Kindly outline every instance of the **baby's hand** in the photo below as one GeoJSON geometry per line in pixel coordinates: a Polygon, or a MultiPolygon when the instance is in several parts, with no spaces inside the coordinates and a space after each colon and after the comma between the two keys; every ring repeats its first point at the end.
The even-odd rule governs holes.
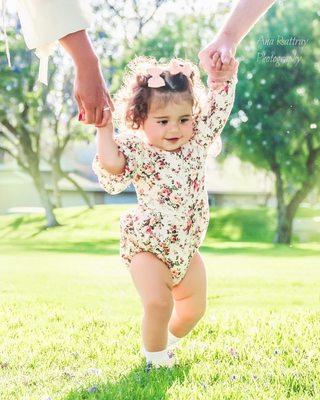
{"type": "Polygon", "coordinates": [[[212,58],[212,66],[210,71],[208,75],[208,86],[214,90],[219,88],[223,86],[226,81],[231,79],[233,75],[237,73],[239,63],[233,56],[231,59],[229,64],[224,64],[221,62],[220,53],[215,53],[212,58]]]}
{"type": "MultiPolygon", "coordinates": [[[[102,111],[103,115],[103,125],[96,126],[97,129],[100,130],[113,132],[114,130],[113,117],[112,112],[109,107],[107,107],[102,111]]],[[[79,121],[83,121],[85,118],[85,113],[83,109],[78,115],[78,119],[79,121]]]]}

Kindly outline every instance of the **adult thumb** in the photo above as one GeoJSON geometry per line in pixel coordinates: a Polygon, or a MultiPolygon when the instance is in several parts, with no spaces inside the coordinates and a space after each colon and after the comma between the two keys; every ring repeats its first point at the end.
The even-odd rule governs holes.
{"type": "Polygon", "coordinates": [[[232,57],[231,50],[227,49],[221,51],[221,60],[223,64],[229,64],[231,60],[232,57]]]}

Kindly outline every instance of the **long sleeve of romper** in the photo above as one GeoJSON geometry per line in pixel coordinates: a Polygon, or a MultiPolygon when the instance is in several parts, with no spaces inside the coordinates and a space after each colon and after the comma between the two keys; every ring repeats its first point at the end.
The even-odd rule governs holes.
{"type": "Polygon", "coordinates": [[[92,165],[92,169],[97,176],[100,184],[103,189],[110,194],[114,195],[123,191],[139,177],[143,160],[143,150],[141,140],[138,136],[131,134],[119,134],[114,137],[114,139],[117,144],[119,149],[124,155],[126,159],[126,163],[124,171],[122,174],[115,175],[110,173],[102,167],[97,154],[95,156],[92,165]]]}
{"type": "Polygon", "coordinates": [[[202,146],[207,149],[213,144],[217,146],[218,150],[215,155],[219,154],[221,147],[221,142],[220,135],[227,121],[233,107],[235,95],[235,88],[238,81],[235,73],[232,78],[225,83],[223,87],[217,90],[209,89],[208,97],[205,106],[195,122],[195,140],[202,146]]]}

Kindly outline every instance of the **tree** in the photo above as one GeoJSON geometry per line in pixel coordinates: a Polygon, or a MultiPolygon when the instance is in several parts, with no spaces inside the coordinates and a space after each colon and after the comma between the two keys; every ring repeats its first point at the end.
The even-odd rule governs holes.
{"type": "Polygon", "coordinates": [[[230,122],[234,129],[227,131],[227,150],[232,151],[243,160],[249,161],[255,165],[272,171],[275,175],[277,203],[277,229],[274,242],[290,244],[292,239],[292,222],[298,207],[315,185],[319,184],[320,174],[320,134],[318,120],[319,116],[320,72],[320,53],[317,44],[320,39],[320,27],[317,4],[312,0],[302,2],[294,1],[274,6],[244,42],[240,54],[242,59],[239,70],[239,82],[237,90],[235,112],[230,122]]]}
{"type": "Polygon", "coordinates": [[[87,195],[73,178],[61,168],[61,157],[68,143],[75,140],[88,140],[88,134],[78,126],[72,125],[76,110],[72,96],[72,89],[69,68],[63,68],[62,63],[51,63],[50,68],[48,86],[41,85],[37,82],[38,62],[34,62],[34,55],[26,49],[23,41],[20,35],[15,35],[11,49],[13,68],[9,69],[4,58],[0,67],[1,74],[0,89],[0,150],[9,154],[15,159],[20,168],[32,177],[35,187],[38,192],[46,213],[47,227],[53,227],[59,225],[54,213],[55,206],[59,206],[59,180],[64,177],[71,182],[90,207],[91,205],[87,195]],[[53,201],[46,189],[40,169],[41,159],[51,164],[55,201],[53,201]],[[62,90],[53,90],[57,86],[62,90]]]}
{"type": "Polygon", "coordinates": [[[113,92],[119,88],[122,72],[118,68],[124,64],[120,61],[124,59],[130,50],[143,36],[144,30],[150,26],[154,21],[155,16],[160,12],[162,6],[168,0],[148,0],[144,2],[139,2],[135,0],[107,1],[98,0],[93,8],[95,15],[95,29],[91,35],[94,41],[94,47],[100,59],[105,78],[110,91],[113,92]]]}
{"type": "Polygon", "coordinates": [[[37,86],[36,79],[37,74],[36,63],[32,63],[32,54],[26,51],[22,38],[15,40],[14,45],[11,49],[11,53],[13,61],[13,70],[9,69],[6,64],[1,64],[0,97],[0,149],[9,154],[15,159],[20,168],[31,176],[46,212],[47,226],[52,227],[58,225],[56,218],[53,211],[53,206],[48,192],[45,188],[42,176],[40,170],[40,163],[41,159],[40,154],[41,149],[40,140],[40,134],[44,126],[46,114],[50,111],[47,107],[45,99],[51,87],[51,78],[47,86],[37,86]]]}
{"type": "MultiPolygon", "coordinates": [[[[92,133],[76,124],[73,119],[76,113],[76,108],[73,100],[72,75],[72,67],[60,53],[50,65],[48,86],[39,85],[36,79],[38,72],[38,60],[34,62],[34,55],[27,50],[21,35],[9,30],[8,34],[10,38],[13,69],[8,68],[5,58],[1,59],[0,69],[1,73],[0,92],[0,157],[5,153],[10,154],[21,168],[31,176],[45,208],[48,227],[59,225],[53,212],[54,207],[61,205],[59,182],[62,177],[69,180],[75,187],[89,207],[91,207],[89,198],[73,177],[61,169],[61,158],[67,145],[75,141],[84,140],[89,141],[92,133]],[[40,170],[40,163],[42,159],[52,166],[53,200],[44,185],[40,170]]],[[[135,40],[141,33],[144,26],[148,24],[165,0],[151,0],[143,6],[134,1],[100,3],[97,7],[97,16],[101,17],[96,27],[95,34],[95,47],[101,54],[102,64],[107,67],[107,80],[112,81],[114,70],[112,66],[113,55],[116,47],[121,47],[122,42],[126,45],[131,40],[135,40]],[[123,29],[126,33],[121,41],[117,38],[116,25],[111,30],[111,34],[105,34],[101,27],[107,24],[121,22],[125,29],[124,13],[128,5],[131,5],[133,18],[130,26],[135,26],[134,35],[129,38],[129,32],[123,29]]],[[[4,43],[0,43],[0,51],[4,54],[4,43]]],[[[20,30],[17,21],[15,30],[20,30]]]]}
{"type": "MultiPolygon", "coordinates": [[[[185,14],[182,19],[173,13],[169,13],[165,19],[165,23],[150,34],[138,37],[131,46],[126,48],[121,57],[113,62],[113,67],[118,72],[114,75],[113,84],[113,91],[116,91],[121,85],[123,74],[128,63],[136,56],[140,55],[154,57],[160,61],[169,60],[174,57],[186,59],[198,64],[198,58],[197,54],[205,43],[204,36],[208,42],[212,38],[213,26],[214,22],[207,16],[191,14],[185,14]]],[[[202,78],[206,79],[204,73],[202,78]]]]}
{"type": "MultiPolygon", "coordinates": [[[[90,142],[92,137],[92,130],[75,121],[76,108],[72,97],[73,87],[72,70],[67,62],[54,76],[52,86],[56,88],[50,92],[47,98],[47,104],[51,112],[47,117],[47,128],[43,130],[41,140],[43,149],[47,149],[47,151],[42,151],[42,158],[51,166],[52,172],[52,178],[55,206],[62,207],[59,182],[63,177],[72,184],[89,208],[93,208],[90,199],[86,193],[69,172],[64,171],[61,166],[61,159],[66,148],[69,144],[82,141],[90,142]]],[[[61,55],[59,55],[55,61],[58,66],[59,60],[61,65],[61,55]]]]}

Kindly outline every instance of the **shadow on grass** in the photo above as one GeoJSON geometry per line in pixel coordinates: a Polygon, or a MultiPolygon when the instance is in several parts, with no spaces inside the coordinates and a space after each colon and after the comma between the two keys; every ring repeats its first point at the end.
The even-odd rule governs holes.
{"type": "MultiPolygon", "coordinates": [[[[38,216],[31,218],[28,216],[20,216],[16,218],[8,224],[2,227],[1,229],[6,229],[4,228],[10,229],[11,227],[11,231],[15,231],[15,230],[19,229],[19,227],[23,225],[32,224],[36,222],[40,222],[44,221],[44,220],[43,216],[38,216]]],[[[7,233],[6,231],[5,235],[7,233]]]]}
{"type": "MultiPolygon", "coordinates": [[[[114,255],[119,255],[120,247],[119,239],[97,240],[95,239],[91,241],[77,241],[73,242],[61,241],[31,241],[26,240],[22,241],[15,241],[14,246],[10,242],[6,243],[3,242],[1,246],[1,253],[12,252],[13,249],[15,253],[22,252],[43,252],[79,254],[114,255]]],[[[210,244],[205,242],[200,248],[200,252],[208,255],[235,256],[270,257],[295,257],[316,256],[320,257],[320,250],[311,248],[301,248],[293,246],[289,247],[285,245],[271,244],[264,243],[218,242],[210,244]]]]}
{"type": "Polygon", "coordinates": [[[115,239],[111,239],[107,241],[99,241],[95,240],[91,242],[45,242],[29,242],[25,241],[20,243],[16,241],[13,248],[12,244],[5,244],[1,245],[1,253],[4,253],[6,250],[10,252],[14,249],[15,253],[22,252],[32,252],[36,251],[40,252],[67,253],[73,253],[113,255],[119,255],[119,240],[115,239]]]}
{"type": "Polygon", "coordinates": [[[177,365],[170,369],[166,368],[153,369],[149,372],[145,372],[145,362],[143,362],[140,367],[137,367],[126,374],[120,375],[119,380],[114,383],[107,383],[98,385],[94,385],[90,388],[72,391],[60,400],[82,400],[86,399],[91,400],[98,399],[109,400],[130,400],[134,399],[145,400],[162,400],[166,398],[168,389],[177,382],[181,385],[189,372],[190,366],[181,364],[177,365]]]}
{"type": "Polygon", "coordinates": [[[40,225],[35,227],[35,232],[28,237],[34,237],[46,230],[52,231],[62,227],[67,226],[67,222],[78,218],[91,211],[88,207],[78,212],[63,217],[63,223],[59,223],[60,216],[57,216],[58,221],[58,225],[53,227],[48,227],[45,223],[46,221],[44,215],[31,215],[27,214],[22,216],[19,216],[6,225],[0,228],[7,231],[0,237],[4,237],[11,232],[18,230],[22,226],[33,224],[44,223],[40,225]]]}
{"type": "MultiPolygon", "coordinates": [[[[32,238],[37,236],[43,232],[47,230],[53,231],[63,227],[67,226],[66,222],[68,222],[74,219],[78,218],[84,214],[87,214],[90,210],[88,207],[87,209],[81,210],[81,211],[69,216],[64,218],[64,222],[66,223],[57,223],[59,224],[53,227],[49,227],[46,225],[42,225],[38,227],[36,231],[26,238],[32,238]]],[[[7,228],[11,228],[11,231],[16,230],[18,229],[21,224],[29,224],[37,222],[43,221],[43,217],[42,216],[38,216],[31,218],[30,217],[26,218],[22,217],[21,217],[16,218],[11,224],[7,225],[7,228]]],[[[7,230],[6,235],[8,232],[7,230]]]]}
{"type": "MultiPolygon", "coordinates": [[[[111,229],[114,233],[119,227],[120,210],[103,206],[95,209],[93,213],[89,208],[73,210],[61,209],[57,213],[58,219],[63,224],[54,228],[47,229],[42,225],[45,221],[44,216],[37,215],[19,216],[12,219],[6,225],[1,238],[1,251],[43,251],[59,253],[78,253],[112,255],[119,255],[119,239],[118,234],[107,234],[111,229]],[[112,219],[106,217],[106,212],[111,212],[112,219]]],[[[272,244],[275,228],[275,210],[263,208],[251,209],[218,209],[210,208],[211,217],[205,241],[200,249],[202,252],[214,255],[220,255],[235,256],[239,255],[269,257],[291,257],[320,256],[320,251],[316,247],[295,245],[291,246],[272,244]]]]}

